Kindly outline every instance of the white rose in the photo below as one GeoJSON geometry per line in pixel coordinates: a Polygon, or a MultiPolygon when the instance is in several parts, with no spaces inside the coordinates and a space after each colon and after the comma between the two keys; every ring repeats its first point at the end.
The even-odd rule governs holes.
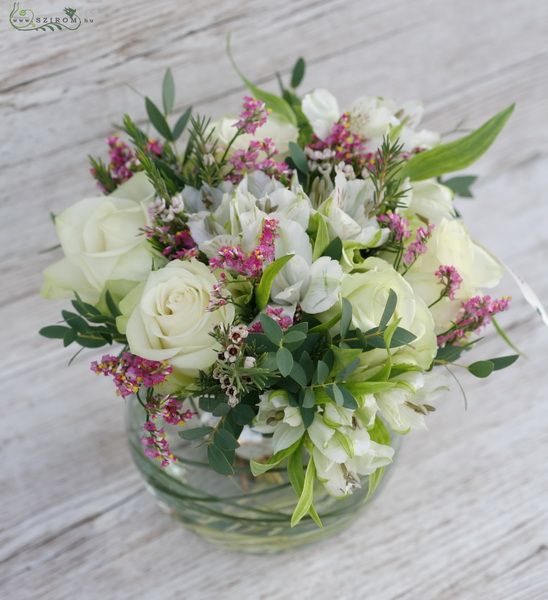
{"type": "Polygon", "coordinates": [[[96,304],[108,281],[125,281],[136,282],[144,280],[150,271],[153,258],[149,251],[150,247],[141,230],[147,223],[146,204],[154,197],[154,190],[144,173],[138,173],[109,196],[85,199],[68,208],[55,218],[55,225],[65,258],[44,270],[44,282],[41,293],[46,298],[68,297],[76,291],[84,300],[96,304]]]}
{"type": "MultiPolygon", "coordinates": [[[[388,263],[380,258],[370,257],[359,266],[366,271],[346,274],[343,279],[340,294],[352,304],[352,325],[364,332],[378,326],[385,308],[391,288],[397,294],[397,302],[393,317],[401,319],[399,326],[413,333],[416,337],[410,345],[398,347],[392,351],[395,364],[414,364],[424,369],[428,369],[437,351],[437,347],[432,316],[424,302],[417,296],[409,283],[388,263]]],[[[368,369],[384,363],[386,359],[386,350],[379,349],[366,352],[361,356],[362,368],[354,375],[361,378],[368,369]]]]}
{"type": "MultiPolygon", "coordinates": [[[[252,140],[257,140],[261,141],[267,138],[272,139],[279,154],[287,154],[289,149],[289,142],[296,142],[298,137],[298,129],[293,125],[270,114],[265,124],[258,128],[254,134],[243,134],[237,137],[231,147],[231,150],[246,150],[252,140]]],[[[233,125],[239,120],[235,117],[224,117],[213,123],[214,130],[214,134],[222,146],[227,146],[236,134],[237,128],[233,125]]]]}
{"type": "Polygon", "coordinates": [[[437,300],[444,289],[434,274],[441,265],[454,266],[463,280],[455,294],[455,301],[444,298],[431,307],[438,334],[448,329],[459,311],[462,301],[480,293],[482,289],[496,287],[503,275],[502,266],[485,250],[473,241],[461,221],[443,219],[435,228],[430,239],[427,243],[427,251],[419,257],[406,274],[405,279],[409,281],[416,293],[428,306],[437,300]]]}
{"type": "Polygon", "coordinates": [[[333,125],[337,122],[341,115],[336,98],[327,89],[317,89],[312,92],[304,96],[302,100],[302,110],[310,123],[314,132],[318,138],[323,139],[327,137],[330,132],[333,125]]]}
{"type": "Polygon", "coordinates": [[[417,215],[425,219],[431,224],[438,225],[444,218],[450,220],[455,218],[455,210],[453,204],[453,193],[451,189],[432,180],[421,181],[413,182],[409,196],[410,200],[407,209],[411,214],[417,215]]]}
{"type": "MultiPolygon", "coordinates": [[[[128,319],[126,331],[130,352],[151,360],[167,360],[173,367],[176,374],[192,378],[198,375],[199,370],[206,369],[216,361],[217,343],[210,334],[216,325],[223,323],[229,325],[235,316],[233,306],[229,304],[211,312],[207,310],[213,285],[217,283],[217,279],[204,264],[193,259],[189,261],[172,261],[163,268],[152,272],[143,286],[142,293],[128,319]]],[[[128,308],[122,302],[121,310],[124,311],[128,308]]]]}

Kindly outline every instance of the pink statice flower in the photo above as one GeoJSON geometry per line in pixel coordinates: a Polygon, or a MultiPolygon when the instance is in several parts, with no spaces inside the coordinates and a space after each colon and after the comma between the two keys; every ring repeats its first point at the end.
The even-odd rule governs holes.
{"type": "Polygon", "coordinates": [[[125,398],[130,395],[138,392],[141,386],[150,387],[163,383],[172,372],[174,368],[165,361],[155,361],[146,359],[128,352],[124,352],[120,357],[112,355],[104,355],[99,362],[93,361],[90,366],[91,370],[97,374],[101,374],[112,377],[117,390],[117,394],[125,398]]]}
{"type": "Polygon", "coordinates": [[[438,346],[443,346],[448,343],[458,343],[466,339],[469,334],[476,333],[489,323],[494,315],[507,310],[510,301],[510,297],[504,297],[500,299],[492,299],[489,295],[483,296],[477,296],[471,297],[468,301],[463,302],[458,316],[453,326],[443,334],[437,337],[438,346]]]}
{"type": "Polygon", "coordinates": [[[258,128],[265,124],[267,120],[268,113],[264,102],[253,98],[249,96],[245,96],[243,100],[243,109],[239,117],[239,120],[233,125],[238,129],[248,134],[254,134],[258,128]]]}
{"type": "Polygon", "coordinates": [[[162,467],[166,467],[177,460],[171,451],[164,428],[160,427],[152,420],[147,420],[143,426],[143,434],[140,439],[143,446],[144,454],[149,458],[159,461],[162,467]]]}
{"type": "Polygon", "coordinates": [[[182,401],[176,397],[167,395],[169,396],[156,396],[150,401],[145,404],[147,412],[151,418],[162,418],[165,423],[178,426],[183,425],[194,417],[197,413],[189,409],[184,409],[182,401]]]}
{"type": "Polygon", "coordinates": [[[407,247],[403,257],[404,263],[408,266],[412,265],[415,262],[419,255],[423,254],[427,251],[427,247],[426,243],[431,236],[434,226],[432,223],[426,227],[419,227],[416,232],[414,241],[410,243],[407,247]]]}
{"type": "MultiPolygon", "coordinates": [[[[294,319],[290,316],[286,314],[283,307],[274,307],[269,305],[265,308],[264,313],[278,323],[278,324],[284,331],[290,327],[294,324],[294,319]]],[[[249,326],[248,330],[254,333],[258,333],[263,332],[262,326],[259,320],[257,320],[249,326]]]]}
{"type": "Polygon", "coordinates": [[[377,220],[379,223],[387,225],[388,229],[394,234],[394,241],[399,242],[410,237],[409,221],[396,213],[388,212],[388,213],[377,216],[377,220]]]}
{"type": "Polygon", "coordinates": [[[272,139],[267,137],[262,140],[252,140],[247,149],[241,149],[234,151],[229,161],[234,169],[228,175],[227,179],[233,183],[239,183],[247,172],[261,171],[272,177],[279,179],[283,177],[289,177],[292,171],[286,163],[277,161],[275,157],[278,153],[277,149],[272,139]]]}
{"type": "Polygon", "coordinates": [[[275,240],[278,234],[279,222],[275,219],[268,218],[264,220],[261,234],[258,245],[250,254],[246,254],[239,246],[224,246],[218,249],[218,256],[210,258],[209,264],[213,268],[217,268],[233,272],[253,278],[257,277],[261,274],[265,264],[273,261],[275,256],[275,240]]]}
{"type": "Polygon", "coordinates": [[[435,274],[440,284],[444,286],[445,288],[443,296],[447,296],[450,300],[454,300],[456,291],[460,288],[463,280],[455,267],[450,265],[440,265],[435,274]]]}

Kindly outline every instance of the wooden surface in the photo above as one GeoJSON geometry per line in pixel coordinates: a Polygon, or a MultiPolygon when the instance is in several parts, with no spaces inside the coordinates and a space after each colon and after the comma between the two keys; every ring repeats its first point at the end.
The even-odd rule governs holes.
{"type": "MultiPolygon", "coordinates": [[[[515,100],[518,108],[498,142],[472,171],[481,175],[474,201],[458,200],[472,233],[533,285],[541,298],[548,298],[548,4],[542,0],[417,0],[304,2],[233,0],[168,1],[117,3],[100,0],[79,3],[79,11],[95,22],[69,33],[16,32],[7,27],[5,5],[0,19],[1,231],[2,402],[0,406],[0,597],[12,599],[266,599],[548,599],[548,413],[547,394],[548,334],[507,277],[501,290],[515,296],[513,310],[501,320],[529,358],[485,381],[462,377],[468,393],[468,412],[456,390],[430,419],[430,430],[406,438],[398,465],[385,490],[353,528],[332,541],[298,552],[268,558],[244,556],[216,550],[178,526],[158,510],[132,465],[124,442],[122,403],[113,397],[109,384],[88,373],[89,353],[66,370],[69,352],[35,335],[40,326],[54,322],[62,305],[37,298],[41,270],[56,256],[39,253],[56,242],[48,215],[95,191],[87,172],[86,154],[102,152],[110,126],[125,110],[142,119],[144,102],[129,86],[157,99],[164,68],[171,65],[177,82],[180,109],[189,103],[216,116],[237,110],[243,89],[224,55],[224,35],[233,31],[235,55],[249,78],[273,86],[275,72],[287,73],[297,55],[308,58],[307,86],[330,86],[343,106],[362,94],[381,94],[401,99],[422,98],[427,106],[427,125],[449,132],[462,119],[473,126],[515,100]]],[[[33,0],[34,11],[60,12],[65,4],[56,0],[33,0]]],[[[500,340],[492,336],[481,352],[483,356],[507,352],[500,340]]]]}

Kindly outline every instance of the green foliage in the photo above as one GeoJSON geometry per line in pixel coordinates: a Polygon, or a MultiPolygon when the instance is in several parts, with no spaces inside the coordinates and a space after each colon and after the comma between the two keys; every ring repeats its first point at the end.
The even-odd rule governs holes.
{"type": "Polygon", "coordinates": [[[306,67],[304,59],[300,56],[295,63],[292,70],[291,79],[291,87],[295,89],[299,86],[304,78],[305,74],[306,67]]]}
{"type": "Polygon", "coordinates": [[[89,155],[88,158],[91,166],[93,177],[102,187],[105,194],[111,193],[117,188],[117,184],[112,177],[110,170],[103,160],[89,155]]]}
{"type": "Polygon", "coordinates": [[[297,504],[294,510],[291,520],[291,527],[293,527],[299,523],[302,519],[311,509],[313,501],[314,485],[316,477],[316,468],[312,457],[310,457],[307,467],[302,487],[302,491],[297,504]]]}
{"type": "Polygon", "coordinates": [[[190,119],[192,112],[192,105],[182,114],[176,122],[172,132],[173,140],[176,141],[181,136],[185,129],[190,119]]]}
{"type": "Polygon", "coordinates": [[[264,270],[259,283],[256,289],[255,294],[257,308],[261,310],[266,307],[269,299],[272,286],[275,278],[285,265],[295,256],[291,253],[290,255],[286,255],[276,260],[267,266],[264,270]]]}
{"type": "Polygon", "coordinates": [[[163,114],[153,102],[147,97],[145,99],[145,105],[147,114],[151,123],[154,127],[166,140],[173,141],[173,136],[170,128],[163,114]]]}
{"type": "Polygon", "coordinates": [[[292,161],[298,171],[304,175],[308,175],[308,162],[305,154],[302,148],[294,142],[289,142],[289,153],[292,161]]]}
{"type": "Polygon", "coordinates": [[[477,179],[477,176],[471,175],[469,176],[462,176],[454,177],[444,181],[441,181],[442,184],[448,187],[458,196],[465,198],[472,198],[473,194],[470,188],[474,184],[477,179]]]}
{"type": "Polygon", "coordinates": [[[193,441],[202,438],[212,432],[214,428],[207,426],[202,426],[198,427],[185,429],[177,434],[183,439],[189,441],[193,441]]]}
{"type": "Polygon", "coordinates": [[[417,154],[410,159],[403,168],[401,175],[415,181],[427,179],[440,176],[446,173],[465,169],[477,160],[493,143],[513,112],[514,104],[508,107],[490,119],[472,133],[457,140],[437,146],[430,150],[417,154]]]}
{"type": "Polygon", "coordinates": [[[172,73],[170,68],[168,68],[164,75],[162,87],[162,100],[163,104],[164,114],[167,115],[171,113],[173,109],[175,98],[175,85],[172,73]]]}
{"type": "Polygon", "coordinates": [[[105,300],[111,314],[103,314],[95,307],[85,302],[77,295],[72,304],[76,312],[63,310],[62,315],[65,325],[55,325],[42,328],[38,334],[51,339],[62,339],[65,347],[75,343],[85,348],[97,348],[115,343],[126,344],[126,338],[119,333],[116,327],[116,317],[119,313],[111,294],[107,291],[105,295],[105,300]]]}
{"type": "Polygon", "coordinates": [[[479,378],[484,378],[489,376],[493,372],[507,367],[514,363],[519,357],[519,355],[511,355],[485,360],[474,362],[467,367],[469,372],[479,378]]]}

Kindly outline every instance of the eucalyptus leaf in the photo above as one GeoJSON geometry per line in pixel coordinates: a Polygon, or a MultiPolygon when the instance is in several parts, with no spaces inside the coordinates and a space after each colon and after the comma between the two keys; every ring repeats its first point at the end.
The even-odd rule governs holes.
{"type": "Polygon", "coordinates": [[[388,297],[379,325],[379,329],[384,329],[387,325],[393,315],[397,305],[397,296],[394,290],[390,289],[388,297]]]}
{"type": "Polygon", "coordinates": [[[292,160],[295,166],[299,171],[305,175],[309,174],[308,173],[308,162],[305,154],[303,150],[299,145],[294,142],[289,142],[289,153],[292,160]]]}
{"type": "Polygon", "coordinates": [[[479,378],[484,378],[489,376],[495,369],[494,363],[490,360],[484,360],[475,362],[468,366],[468,371],[474,375],[479,378]]]}
{"type": "Polygon", "coordinates": [[[68,327],[60,325],[54,325],[52,326],[47,326],[39,330],[39,335],[52,339],[63,339],[67,332],[72,330],[68,327]]]}
{"type": "Polygon", "coordinates": [[[230,461],[226,453],[221,450],[218,446],[214,445],[209,445],[207,449],[208,462],[212,468],[217,472],[224,475],[234,475],[234,470],[230,461]]]}
{"type": "Polygon", "coordinates": [[[183,439],[188,441],[192,441],[203,438],[206,435],[213,431],[213,428],[208,426],[202,426],[198,427],[185,429],[182,431],[178,432],[179,437],[183,439]]]}
{"type": "Polygon", "coordinates": [[[280,343],[283,337],[283,331],[277,322],[266,314],[261,313],[259,317],[260,322],[264,333],[270,342],[276,345],[280,343]]]}
{"type": "Polygon", "coordinates": [[[163,80],[162,89],[162,99],[164,111],[165,115],[171,113],[174,104],[175,96],[175,85],[171,69],[169,67],[165,73],[163,80]]]}
{"type": "Polygon", "coordinates": [[[474,184],[478,177],[474,175],[469,175],[467,176],[460,176],[451,178],[447,180],[440,182],[444,185],[450,188],[454,193],[460,197],[465,198],[472,198],[473,195],[470,189],[473,184],[474,184]]]}
{"type": "Polygon", "coordinates": [[[277,351],[276,356],[276,360],[279,372],[285,377],[288,376],[291,372],[294,366],[294,361],[293,357],[291,353],[288,349],[284,347],[280,347],[277,351]]]}

